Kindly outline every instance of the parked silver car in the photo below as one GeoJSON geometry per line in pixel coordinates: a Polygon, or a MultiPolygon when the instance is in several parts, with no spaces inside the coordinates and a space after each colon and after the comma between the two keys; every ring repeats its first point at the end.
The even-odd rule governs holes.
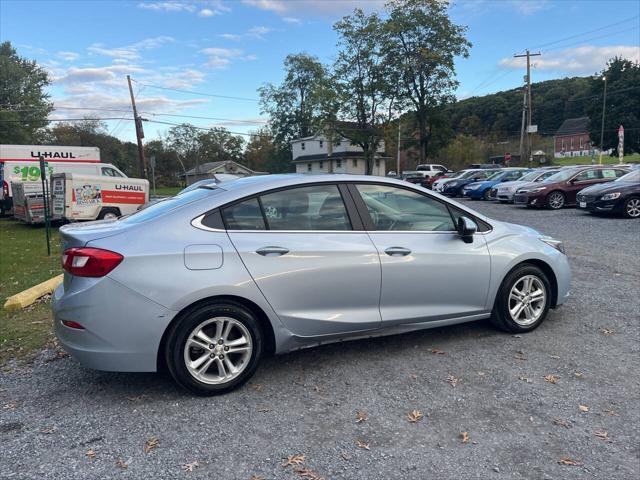
{"type": "Polygon", "coordinates": [[[62,227],[64,282],[54,293],[55,333],[66,350],[87,367],[113,371],[154,371],[164,363],[178,384],[197,394],[217,394],[242,384],[253,374],[261,357],[330,342],[416,330],[490,318],[495,325],[509,332],[527,332],[541,325],[550,309],[563,304],[569,294],[570,270],[562,243],[526,227],[495,221],[449,199],[403,181],[367,176],[339,175],[274,175],[245,178],[176,196],[120,220],[62,227]]]}

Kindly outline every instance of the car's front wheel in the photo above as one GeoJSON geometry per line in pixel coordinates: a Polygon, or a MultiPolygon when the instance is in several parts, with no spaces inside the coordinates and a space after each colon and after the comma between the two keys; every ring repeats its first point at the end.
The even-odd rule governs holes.
{"type": "Polygon", "coordinates": [[[636,197],[631,197],[624,203],[623,213],[626,218],[640,218],[640,198],[636,197]]]}
{"type": "Polygon", "coordinates": [[[548,278],[542,270],[534,265],[524,264],[511,271],[504,280],[497,294],[491,318],[492,323],[499,328],[506,331],[520,333],[531,331],[538,327],[546,318],[550,306],[551,288],[548,278]]]}
{"type": "Polygon", "coordinates": [[[562,192],[558,191],[554,191],[549,194],[547,198],[547,206],[551,209],[556,210],[560,209],[564,207],[566,202],[566,197],[562,192]]]}
{"type": "Polygon", "coordinates": [[[241,305],[229,302],[203,304],[187,313],[172,327],[166,343],[165,358],[170,373],[177,383],[184,388],[199,395],[214,395],[226,392],[241,385],[251,377],[256,369],[263,350],[263,339],[258,321],[253,313],[241,305]]]}

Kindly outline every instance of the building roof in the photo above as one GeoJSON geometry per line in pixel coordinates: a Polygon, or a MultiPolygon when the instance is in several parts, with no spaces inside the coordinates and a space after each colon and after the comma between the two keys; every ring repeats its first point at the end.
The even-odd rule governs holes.
{"type": "Polygon", "coordinates": [[[251,172],[249,168],[243,165],[231,160],[226,161],[208,162],[201,164],[197,166],[197,173],[196,170],[196,166],[186,171],[186,175],[206,174],[215,169],[228,163],[232,163],[238,166],[238,168],[251,172]]]}
{"type": "MultiPolygon", "coordinates": [[[[352,158],[364,158],[364,153],[360,151],[361,152],[347,151],[341,152],[335,152],[331,155],[325,154],[316,154],[301,156],[297,157],[292,163],[302,163],[312,161],[321,161],[337,159],[352,158]]],[[[377,155],[373,158],[379,159],[386,158],[390,158],[377,155]]]]}
{"type": "Polygon", "coordinates": [[[589,122],[589,117],[581,117],[575,118],[567,119],[563,122],[557,131],[555,136],[565,136],[570,135],[585,134],[589,132],[588,128],[589,122]]]}

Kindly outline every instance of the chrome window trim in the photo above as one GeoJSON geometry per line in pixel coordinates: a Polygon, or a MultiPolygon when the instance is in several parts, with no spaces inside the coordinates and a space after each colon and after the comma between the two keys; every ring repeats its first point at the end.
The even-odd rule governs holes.
{"type": "Polygon", "coordinates": [[[221,232],[226,232],[226,230],[209,227],[203,224],[202,221],[207,214],[208,213],[203,213],[203,214],[191,220],[190,224],[194,227],[201,230],[220,233],[221,232]]]}

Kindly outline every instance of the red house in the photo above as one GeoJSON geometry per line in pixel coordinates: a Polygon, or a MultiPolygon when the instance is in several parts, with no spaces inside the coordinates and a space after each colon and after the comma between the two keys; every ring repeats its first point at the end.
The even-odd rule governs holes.
{"type": "Polygon", "coordinates": [[[561,124],[554,137],[554,158],[581,156],[588,156],[591,152],[591,143],[588,130],[589,120],[588,116],[577,118],[567,119],[561,124]]]}

